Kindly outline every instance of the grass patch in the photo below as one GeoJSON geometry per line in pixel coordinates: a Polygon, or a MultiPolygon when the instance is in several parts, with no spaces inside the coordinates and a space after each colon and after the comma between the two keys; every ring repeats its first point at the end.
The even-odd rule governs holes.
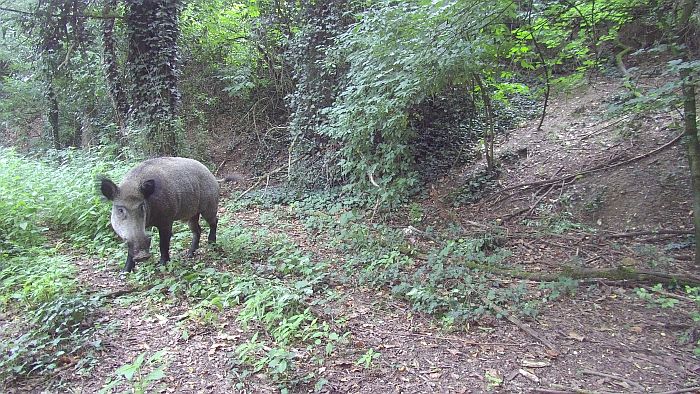
{"type": "Polygon", "coordinates": [[[71,250],[78,249],[96,254],[109,254],[119,247],[109,225],[109,207],[98,196],[95,189],[97,174],[123,173],[126,169],[125,164],[114,170],[114,162],[89,151],[65,151],[48,153],[41,159],[24,157],[9,149],[0,148],[0,221],[0,311],[11,319],[4,331],[0,343],[0,379],[6,382],[34,373],[49,373],[68,363],[73,364],[76,370],[84,370],[89,360],[84,356],[101,343],[94,338],[95,329],[90,318],[101,303],[100,299],[83,291],[77,282],[75,266],[66,254],[71,250]]]}

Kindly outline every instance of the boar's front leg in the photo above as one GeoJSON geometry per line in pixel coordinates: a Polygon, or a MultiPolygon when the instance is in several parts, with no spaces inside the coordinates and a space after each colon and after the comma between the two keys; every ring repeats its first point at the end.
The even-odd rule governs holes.
{"type": "Polygon", "coordinates": [[[159,263],[164,264],[170,260],[170,256],[169,252],[170,244],[172,233],[172,222],[161,226],[157,227],[159,231],[159,247],[161,256],[159,262],[159,263]]]}
{"type": "Polygon", "coordinates": [[[130,249],[128,252],[126,261],[123,270],[123,272],[131,272],[134,270],[135,266],[135,262],[133,257],[133,253],[130,249]]]}

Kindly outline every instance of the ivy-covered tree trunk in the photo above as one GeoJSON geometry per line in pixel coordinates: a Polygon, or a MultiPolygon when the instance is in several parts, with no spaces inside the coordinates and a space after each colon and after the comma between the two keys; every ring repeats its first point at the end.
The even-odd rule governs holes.
{"type": "MultiPolygon", "coordinates": [[[[688,155],[693,193],[693,206],[695,233],[695,266],[700,269],[700,141],[698,137],[695,81],[689,68],[681,68],[680,75],[682,83],[684,134],[688,150],[688,155]]],[[[697,0],[683,0],[676,22],[676,28],[677,42],[681,57],[684,63],[690,62],[692,50],[690,32],[690,19],[696,7],[697,0]]]]}
{"type": "Polygon", "coordinates": [[[65,36],[65,28],[64,9],[58,1],[52,0],[40,4],[38,14],[40,17],[39,21],[41,63],[44,79],[44,93],[47,104],[47,118],[50,129],[52,144],[55,149],[60,149],[62,146],[60,138],[60,109],[56,87],[56,78],[59,70],[58,63],[56,59],[60,46],[59,41],[61,37],[65,36]]]}
{"type": "Polygon", "coordinates": [[[53,84],[53,80],[50,76],[46,83],[46,98],[48,102],[48,120],[51,131],[52,141],[54,148],[58,150],[62,147],[60,140],[59,108],[58,99],[53,84]]]}
{"type": "Polygon", "coordinates": [[[128,52],[126,70],[129,82],[128,87],[129,104],[128,119],[131,125],[141,130],[141,138],[137,141],[129,141],[136,144],[141,151],[149,155],[175,155],[180,149],[180,130],[177,112],[180,101],[180,95],[177,84],[178,66],[178,57],[177,40],[179,35],[178,18],[182,3],[178,0],[131,0],[126,3],[126,21],[128,41],[128,52]]]}
{"type": "Polygon", "coordinates": [[[117,0],[107,0],[104,5],[103,10],[103,29],[102,33],[103,39],[103,58],[107,82],[115,114],[115,119],[120,130],[123,131],[125,127],[128,110],[128,104],[124,87],[120,78],[118,62],[116,52],[116,40],[114,36],[114,30],[115,20],[112,16],[117,7],[117,0]]]}
{"type": "Polygon", "coordinates": [[[290,44],[289,56],[296,86],[295,91],[290,96],[289,106],[292,111],[289,124],[292,141],[290,148],[290,164],[293,160],[297,165],[289,168],[290,179],[295,183],[313,187],[324,187],[334,183],[339,176],[335,171],[336,166],[329,162],[335,159],[335,149],[328,146],[330,139],[326,136],[319,133],[319,126],[328,121],[323,111],[332,105],[342,76],[342,70],[324,68],[324,61],[326,54],[324,49],[332,45],[335,36],[345,29],[354,20],[347,17],[351,5],[347,0],[321,0],[306,7],[304,18],[306,24],[301,32],[290,44]]]}

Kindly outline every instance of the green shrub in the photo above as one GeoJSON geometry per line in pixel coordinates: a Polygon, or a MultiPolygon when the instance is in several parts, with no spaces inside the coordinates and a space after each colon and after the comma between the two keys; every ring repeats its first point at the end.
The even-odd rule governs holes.
{"type": "Polygon", "coordinates": [[[59,237],[65,237],[74,247],[87,248],[96,253],[104,253],[111,247],[116,247],[116,239],[109,225],[109,204],[103,202],[97,191],[97,177],[103,174],[118,176],[126,171],[127,165],[118,162],[116,167],[96,151],[67,151],[55,152],[40,160],[22,157],[10,149],[0,148],[0,208],[4,214],[0,218],[0,255],[20,254],[28,248],[42,245],[46,240],[46,234],[52,233],[59,237]]]}

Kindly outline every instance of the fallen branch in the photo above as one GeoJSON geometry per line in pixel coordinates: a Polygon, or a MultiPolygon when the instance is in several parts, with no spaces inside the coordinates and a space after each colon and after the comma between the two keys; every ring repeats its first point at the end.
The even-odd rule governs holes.
{"type": "Polygon", "coordinates": [[[503,222],[508,222],[512,219],[524,213],[529,210],[529,207],[527,207],[518,210],[507,215],[503,218],[502,219],[503,222]]]}
{"type": "Polygon", "coordinates": [[[539,335],[534,329],[528,326],[512,315],[510,313],[486,298],[487,297],[482,296],[481,299],[484,303],[494,310],[500,315],[504,316],[509,321],[517,326],[522,330],[554,352],[559,353],[554,345],[550,342],[544,338],[539,335]]]}
{"type": "Polygon", "coordinates": [[[640,286],[642,287],[649,291],[653,293],[657,293],[665,296],[692,303],[696,303],[696,300],[693,299],[689,297],[668,292],[664,290],[660,289],[656,289],[646,286],[640,286]]]}
{"type": "Polygon", "coordinates": [[[101,298],[110,299],[117,298],[127,294],[129,294],[136,291],[140,291],[142,289],[133,288],[129,288],[131,289],[123,289],[114,291],[107,293],[103,293],[98,290],[93,290],[86,292],[89,294],[93,294],[97,293],[97,297],[101,298]]]}
{"type": "Polygon", "coordinates": [[[486,224],[484,224],[477,222],[469,220],[465,220],[461,222],[465,224],[466,224],[486,230],[490,230],[494,227],[493,226],[486,224]]]}
{"type": "Polygon", "coordinates": [[[549,394],[601,394],[596,392],[580,389],[573,388],[569,388],[559,385],[552,385],[556,389],[538,388],[534,388],[533,391],[534,393],[549,394]]]}
{"type": "Polygon", "coordinates": [[[552,184],[546,192],[531,206],[529,210],[525,216],[526,218],[530,216],[543,199],[553,190],[556,184],[552,184]]]}
{"type": "Polygon", "coordinates": [[[700,386],[693,386],[695,387],[691,387],[680,389],[662,392],[656,393],[653,394],[678,394],[692,392],[700,392],[700,386]]]}
{"type": "Polygon", "coordinates": [[[654,231],[642,231],[623,233],[616,233],[608,235],[603,236],[603,238],[631,238],[640,236],[657,235],[690,235],[694,234],[694,231],[686,230],[658,230],[654,231]]]}
{"type": "MultiPolygon", "coordinates": [[[[504,268],[481,263],[471,260],[465,260],[460,263],[471,269],[476,269],[490,274],[508,276],[512,278],[542,282],[551,282],[556,281],[563,277],[579,280],[594,280],[631,281],[639,283],[658,284],[656,283],[679,285],[700,286],[700,277],[691,274],[677,275],[653,271],[639,270],[622,266],[610,269],[587,269],[571,267],[563,267],[561,271],[553,273],[531,272],[515,268],[504,268]]],[[[415,258],[425,260],[427,259],[427,254],[417,250],[406,250],[405,253],[415,258]]]]}
{"type": "MultiPolygon", "coordinates": [[[[630,115],[625,115],[619,118],[608,122],[608,123],[596,130],[580,137],[579,141],[583,141],[596,135],[608,130],[611,126],[614,126],[624,121],[629,119],[630,115]]],[[[597,125],[596,126],[600,125],[600,123],[597,125]]]]}
{"type": "Polygon", "coordinates": [[[218,175],[219,172],[223,166],[227,163],[228,159],[224,159],[217,168],[215,172],[214,173],[215,176],[218,175]]]}
{"type": "Polygon", "coordinates": [[[506,346],[519,347],[524,345],[520,343],[496,342],[480,342],[472,341],[460,338],[456,338],[440,336],[431,335],[423,333],[417,332],[410,332],[405,334],[399,333],[391,333],[392,335],[396,335],[410,337],[417,337],[437,340],[451,342],[457,342],[463,344],[475,346],[506,346]]]}
{"type": "Polygon", "coordinates": [[[124,295],[129,294],[135,291],[135,289],[128,289],[124,290],[121,290],[108,293],[103,296],[103,298],[117,298],[124,295]]]}
{"type": "Polygon", "coordinates": [[[560,182],[565,182],[574,180],[579,177],[590,174],[615,168],[633,163],[653,155],[667,148],[680,140],[683,135],[683,132],[668,142],[658,148],[630,159],[614,164],[607,164],[595,167],[575,173],[576,174],[565,175],[561,177],[538,181],[521,183],[500,190],[496,192],[491,196],[485,199],[482,203],[488,202],[503,192],[523,188],[527,188],[533,186],[540,186],[556,184],[560,182]]]}
{"type": "Polygon", "coordinates": [[[553,389],[537,388],[533,389],[533,392],[547,394],[616,394],[612,393],[603,391],[593,391],[582,389],[575,388],[571,388],[558,384],[552,384],[553,389]]]}

